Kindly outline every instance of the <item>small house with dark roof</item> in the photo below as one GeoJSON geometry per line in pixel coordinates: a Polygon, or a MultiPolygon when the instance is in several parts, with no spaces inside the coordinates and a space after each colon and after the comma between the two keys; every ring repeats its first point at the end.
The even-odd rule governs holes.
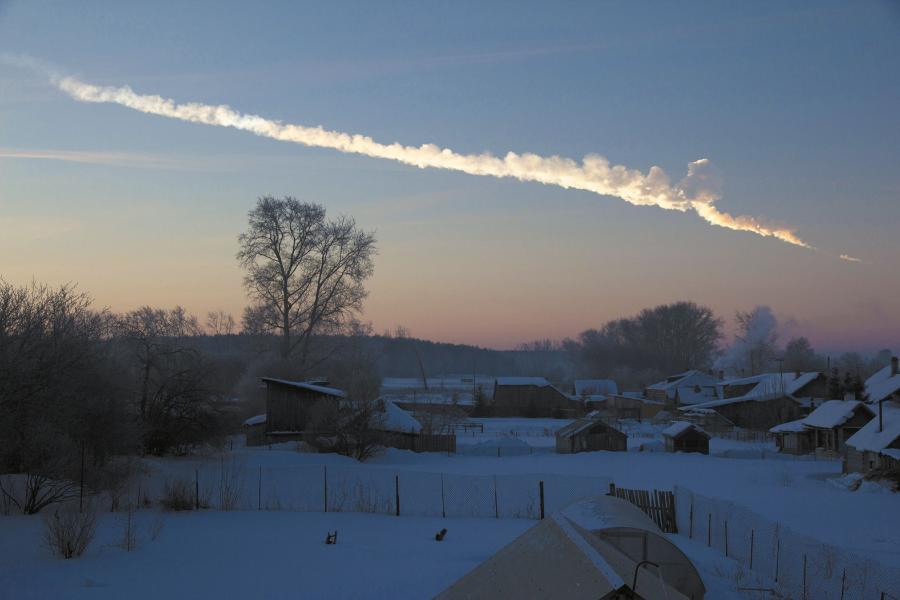
{"type": "Polygon", "coordinates": [[[574,421],[556,432],[556,452],[565,454],[592,451],[627,451],[627,435],[598,419],[586,417],[574,421]]]}
{"type": "Polygon", "coordinates": [[[701,428],[695,424],[685,421],[677,421],[671,425],[662,432],[667,452],[689,452],[709,454],[709,446],[710,436],[701,428]]]}

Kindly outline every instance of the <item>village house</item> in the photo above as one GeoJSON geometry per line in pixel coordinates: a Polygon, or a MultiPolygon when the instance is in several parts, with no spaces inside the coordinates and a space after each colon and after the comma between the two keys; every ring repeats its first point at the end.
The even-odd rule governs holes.
{"type": "Polygon", "coordinates": [[[697,425],[693,423],[685,421],[676,421],[662,432],[665,443],[666,452],[691,452],[709,454],[709,447],[710,435],[697,425]]]}
{"type": "Polygon", "coordinates": [[[900,468],[900,403],[893,401],[883,401],[877,408],[875,416],[856,433],[846,441],[847,451],[844,467],[845,472],[857,472],[866,473],[875,470],[900,468]]]}
{"type": "Polygon", "coordinates": [[[722,382],[718,399],[679,408],[683,412],[704,409],[714,410],[737,427],[755,430],[768,430],[776,425],[798,419],[808,412],[811,407],[824,400],[828,381],[824,374],[816,372],[798,373],[769,373],[743,378],[734,379],[722,382]]]}
{"type": "Polygon", "coordinates": [[[543,377],[499,377],[495,381],[491,406],[493,415],[500,417],[513,417],[511,416],[570,418],[575,417],[583,408],[580,403],[564,393],[543,377]]]}
{"type": "Polygon", "coordinates": [[[586,417],[573,421],[556,432],[556,452],[563,454],[606,450],[607,451],[627,451],[627,435],[597,418],[586,417]]]}
{"type": "Polygon", "coordinates": [[[787,454],[805,454],[816,451],[832,455],[844,454],[846,441],[866,424],[874,416],[874,412],[863,402],[856,400],[827,400],[804,418],[787,422],[771,428],[770,432],[776,435],[776,443],[780,451],[787,454]]]}

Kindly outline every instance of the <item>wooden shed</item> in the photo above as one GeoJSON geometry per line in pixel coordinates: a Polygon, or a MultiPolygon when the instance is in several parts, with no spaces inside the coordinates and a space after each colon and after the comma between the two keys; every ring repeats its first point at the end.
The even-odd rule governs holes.
{"type": "Polygon", "coordinates": [[[266,384],[266,423],[265,432],[269,441],[284,441],[292,439],[302,439],[302,435],[306,428],[310,410],[320,400],[339,402],[346,400],[346,394],[341,390],[314,383],[284,380],[275,378],[263,377],[262,381],[266,384]]]}
{"type": "Polygon", "coordinates": [[[709,454],[709,446],[710,436],[703,429],[692,423],[684,421],[679,421],[674,423],[662,432],[665,442],[666,452],[691,452],[709,454]]]}
{"type": "Polygon", "coordinates": [[[556,436],[556,445],[557,453],[574,453],[590,451],[627,451],[627,435],[598,419],[588,418],[583,418],[576,420],[557,431],[556,436]]]}

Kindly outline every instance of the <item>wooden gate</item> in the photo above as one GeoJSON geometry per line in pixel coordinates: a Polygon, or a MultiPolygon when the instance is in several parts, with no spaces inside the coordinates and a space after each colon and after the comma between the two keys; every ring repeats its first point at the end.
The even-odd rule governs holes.
{"type": "Polygon", "coordinates": [[[639,508],[652,519],[663,532],[670,533],[677,533],[675,510],[675,499],[673,491],[645,490],[618,488],[611,482],[609,491],[609,495],[628,501],[639,508]]]}

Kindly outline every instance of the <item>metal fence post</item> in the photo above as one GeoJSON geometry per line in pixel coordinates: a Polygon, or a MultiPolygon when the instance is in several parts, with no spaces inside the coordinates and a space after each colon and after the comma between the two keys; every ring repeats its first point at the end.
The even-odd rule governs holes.
{"type": "Polygon", "coordinates": [[[544,485],[544,481],[540,480],[539,483],[539,488],[540,510],[540,519],[543,520],[545,516],[545,502],[544,485]]]}

